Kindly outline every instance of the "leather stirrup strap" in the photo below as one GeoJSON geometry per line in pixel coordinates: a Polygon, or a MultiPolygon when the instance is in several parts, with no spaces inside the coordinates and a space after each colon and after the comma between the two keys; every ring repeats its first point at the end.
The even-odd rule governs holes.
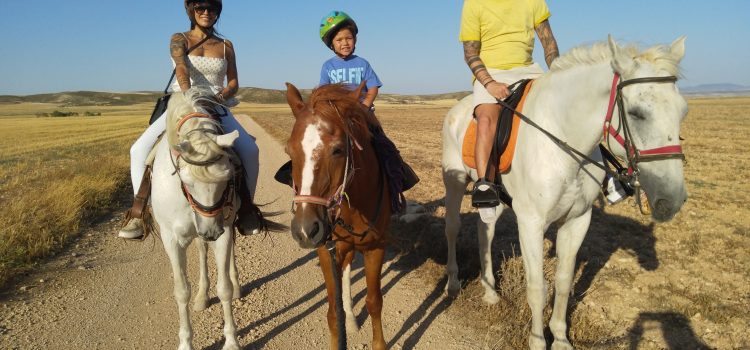
{"type": "Polygon", "coordinates": [[[130,217],[135,218],[143,218],[144,210],[148,202],[150,196],[151,182],[151,166],[146,166],[142,180],[140,186],[136,195],[131,209],[130,210],[130,217]]]}

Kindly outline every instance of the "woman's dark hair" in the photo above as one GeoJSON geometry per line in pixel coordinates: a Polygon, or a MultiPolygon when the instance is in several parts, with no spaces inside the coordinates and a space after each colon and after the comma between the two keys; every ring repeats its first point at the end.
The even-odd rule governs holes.
{"type": "MultiPolygon", "coordinates": [[[[221,15],[222,9],[222,0],[185,0],[185,6],[186,12],[191,23],[190,29],[194,29],[196,25],[195,14],[194,8],[196,4],[208,3],[208,5],[217,9],[217,14],[216,21],[213,26],[215,26],[219,19],[221,15]]],[[[213,34],[218,35],[218,34],[214,28],[212,28],[213,34]]]]}

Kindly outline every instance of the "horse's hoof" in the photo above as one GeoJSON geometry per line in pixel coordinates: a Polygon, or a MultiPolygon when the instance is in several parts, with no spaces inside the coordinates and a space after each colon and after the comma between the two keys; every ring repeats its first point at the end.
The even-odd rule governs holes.
{"type": "Polygon", "coordinates": [[[241,292],[239,288],[237,288],[233,290],[233,294],[232,298],[235,299],[240,299],[241,297],[241,292]]]}
{"type": "Polygon", "coordinates": [[[500,301],[500,297],[498,295],[495,291],[486,291],[482,299],[486,303],[492,305],[496,304],[500,301]]]}
{"type": "Polygon", "coordinates": [[[453,283],[450,279],[447,284],[445,289],[447,296],[452,297],[450,298],[455,298],[459,295],[460,289],[460,283],[456,279],[453,283]]]}
{"type": "Polygon", "coordinates": [[[555,340],[552,345],[551,350],[572,350],[575,348],[566,340],[555,340]]]}
{"type": "Polygon", "coordinates": [[[208,300],[203,299],[201,300],[196,300],[193,304],[193,310],[196,311],[203,311],[207,309],[209,305],[208,304],[208,300]]]}

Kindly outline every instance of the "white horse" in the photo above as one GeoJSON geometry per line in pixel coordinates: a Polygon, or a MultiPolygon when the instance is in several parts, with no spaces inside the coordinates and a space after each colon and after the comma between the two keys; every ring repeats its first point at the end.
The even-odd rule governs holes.
{"type": "MultiPolygon", "coordinates": [[[[590,155],[595,162],[585,161],[527,122],[521,122],[511,170],[502,175],[502,181],[513,200],[512,206],[517,218],[527,286],[527,299],[533,316],[529,344],[530,349],[545,349],[546,345],[543,330],[543,310],[546,304],[546,285],[543,275],[543,236],[550,224],[557,221],[562,223],[557,233],[556,244],[558,263],[555,279],[555,301],[549,326],[554,338],[552,349],[572,349],[567,337],[566,315],[577,252],[589,227],[594,199],[598,198],[605,171],[599,168],[601,155],[597,147],[602,140],[612,145],[611,150],[618,157],[628,160],[628,165],[632,170],[631,183],[642,187],[654,208],[652,216],[657,221],[670,220],[680,209],[687,197],[683,175],[683,157],[679,141],[680,125],[687,112],[687,104],[674,83],[679,73],[678,65],[684,54],[684,38],[679,38],[669,46],[656,46],[640,52],[636,47],[619,47],[610,36],[608,44],[602,43],[585,48],[577,48],[555,60],[550,71],[535,82],[526,101],[523,113],[539,126],[585,155],[590,155]],[[613,130],[625,130],[625,144],[632,145],[626,155],[626,148],[618,145],[617,139],[624,135],[603,134],[610,99],[619,101],[613,110],[624,112],[612,120],[613,130]],[[621,84],[615,88],[613,81],[619,74],[621,84]]],[[[460,206],[468,179],[477,180],[476,171],[465,166],[460,155],[464,134],[472,118],[471,101],[469,97],[462,100],[447,113],[443,129],[443,176],[446,189],[446,235],[448,244],[447,283],[446,289],[449,295],[455,295],[460,287],[457,275],[455,244],[460,225],[460,206]]],[[[496,222],[503,209],[502,205],[495,209],[495,220],[488,223],[479,222],[481,281],[485,289],[483,300],[491,304],[498,302],[490,250],[496,222]]]]}
{"type": "Polygon", "coordinates": [[[171,263],[173,272],[174,292],[180,320],[179,349],[192,349],[192,330],[188,307],[191,291],[187,276],[186,248],[197,237],[200,256],[200,275],[198,292],[194,304],[195,311],[204,310],[208,305],[208,282],[206,258],[207,244],[213,247],[218,272],[217,291],[224,313],[224,335],[226,339],[223,349],[239,349],[231,302],[233,297],[238,298],[240,293],[235,263],[232,226],[239,201],[233,181],[235,170],[232,153],[228,151],[238,136],[238,131],[223,135],[219,120],[214,120],[200,103],[207,100],[200,90],[192,89],[184,93],[174,93],[170,99],[167,111],[167,143],[163,139],[157,146],[153,169],[153,179],[151,201],[154,217],[159,226],[162,241],[171,263]]]}

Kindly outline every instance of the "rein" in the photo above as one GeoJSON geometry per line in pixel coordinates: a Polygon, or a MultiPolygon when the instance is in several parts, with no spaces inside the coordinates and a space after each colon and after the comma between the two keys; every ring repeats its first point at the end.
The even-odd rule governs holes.
{"type": "MultiPolygon", "coordinates": [[[[205,161],[198,161],[192,160],[179,153],[172,151],[170,153],[170,158],[175,169],[172,175],[176,174],[180,180],[182,191],[190,206],[193,211],[205,217],[215,217],[221,214],[227,206],[231,207],[235,192],[236,175],[227,185],[224,190],[220,199],[212,205],[205,205],[199,202],[191,195],[187,186],[181,178],[180,173],[179,162],[181,158],[185,163],[196,166],[208,166],[220,160],[224,156],[221,155],[205,161]]],[[[187,120],[195,118],[207,118],[218,122],[220,118],[206,113],[194,112],[184,116],[177,122],[177,133],[179,136],[179,130],[187,120]]],[[[198,128],[188,131],[187,135],[199,131],[215,135],[219,135],[219,131],[207,128],[198,128]]]]}
{"type": "MultiPolygon", "coordinates": [[[[496,100],[502,107],[509,109],[523,121],[541,132],[566,151],[572,153],[596,166],[617,179],[633,186],[636,192],[636,201],[644,216],[646,212],[640,200],[641,185],[639,179],[640,172],[638,168],[638,163],[672,159],[680,159],[685,160],[685,156],[680,145],[671,145],[644,150],[638,150],[632,141],[632,134],[626,116],[622,94],[622,89],[629,85],[644,83],[675,83],[678,78],[674,76],[637,78],[619,81],[621,76],[616,72],[613,79],[608,108],[603,127],[603,137],[608,147],[601,149],[611,153],[609,145],[608,136],[615,138],[625,149],[627,157],[627,171],[613,171],[587,155],[575,149],[562,140],[540,126],[523,114],[513,108],[503,100],[496,100]],[[618,112],[624,131],[624,136],[611,125],[615,105],[618,107],[618,112]]],[[[625,169],[615,159],[614,165],[619,169],[625,169]]]]}

